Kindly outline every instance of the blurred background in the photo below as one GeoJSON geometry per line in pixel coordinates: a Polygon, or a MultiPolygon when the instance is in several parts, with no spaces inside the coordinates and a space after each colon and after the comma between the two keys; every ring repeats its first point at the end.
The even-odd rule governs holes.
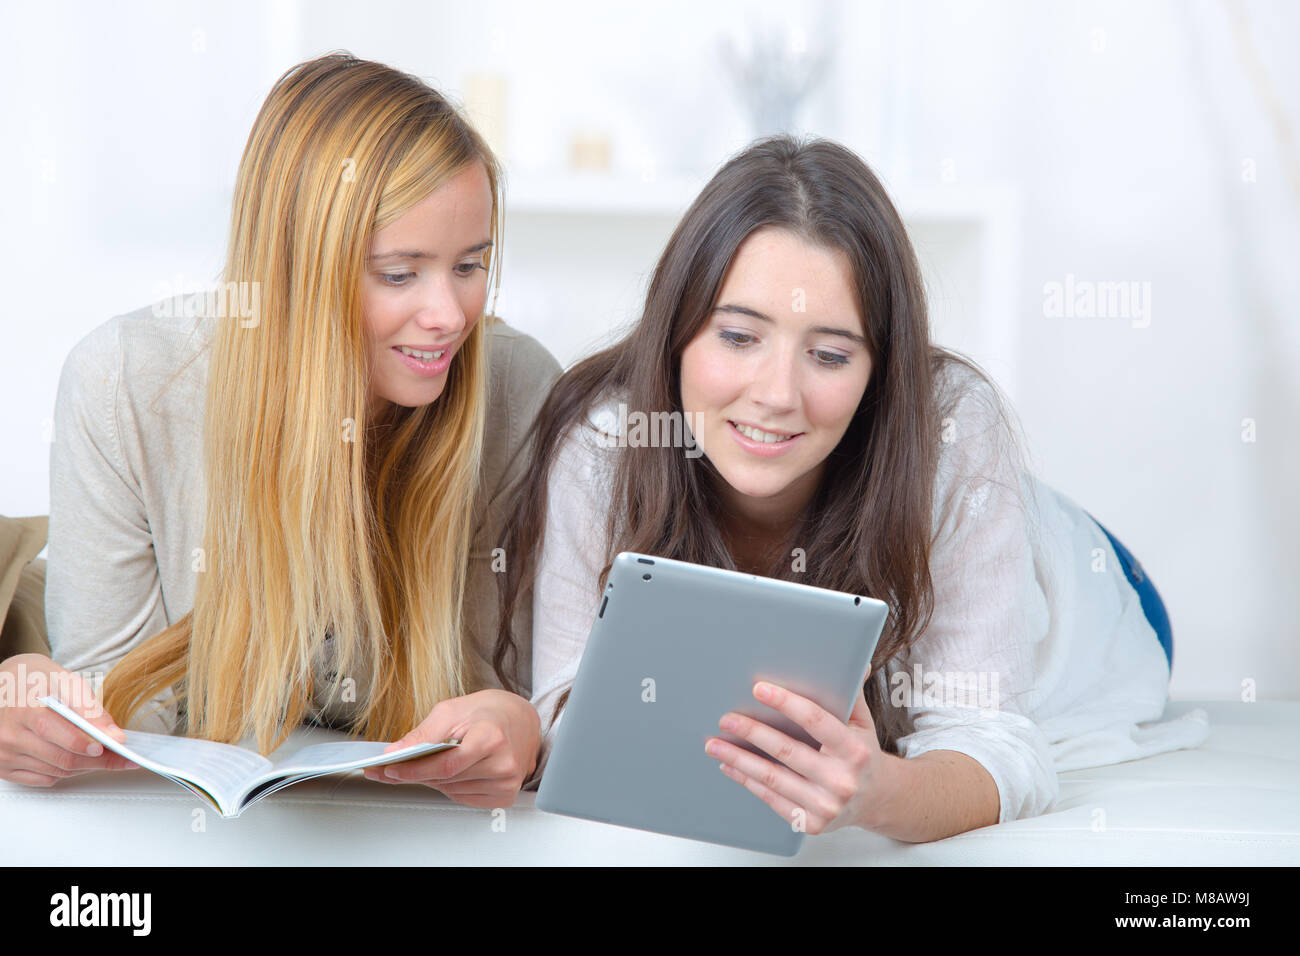
{"type": "Polygon", "coordinates": [[[565,366],[612,339],[635,315],[649,274],[673,225],[713,170],[756,135],[783,130],[833,137],[859,153],[882,178],[905,218],[926,274],[935,340],[967,351],[995,375],[1018,409],[1037,473],[1098,517],[1135,553],[1169,604],[1175,635],[1173,697],[1299,699],[1300,453],[1300,144],[1300,5],[1286,2],[793,2],[370,2],[52,2],[0,4],[0,216],[0,260],[7,305],[0,319],[0,514],[47,514],[50,425],[59,370],[70,347],[100,322],[173,293],[205,287],[221,269],[235,169],[254,117],[274,81],[295,63],[339,48],[417,74],[466,108],[507,165],[507,225],[498,313],[547,345],[565,366]]]}

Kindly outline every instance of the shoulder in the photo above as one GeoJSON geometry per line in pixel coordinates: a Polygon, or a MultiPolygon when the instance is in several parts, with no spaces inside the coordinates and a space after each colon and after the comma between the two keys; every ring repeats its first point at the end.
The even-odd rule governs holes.
{"type": "Polygon", "coordinates": [[[937,372],[933,383],[939,442],[934,488],[934,518],[936,530],[951,524],[963,512],[972,517],[985,512],[997,501],[1024,509],[1032,503],[1027,496],[1028,467],[1025,456],[1025,443],[1015,411],[999,386],[986,374],[957,361],[949,361],[937,372]]]}
{"type": "Polygon", "coordinates": [[[516,453],[562,370],[554,356],[535,338],[509,325],[499,318],[485,317],[484,321],[489,323],[485,340],[489,370],[487,422],[489,444],[497,446],[488,450],[489,467],[503,467],[516,453]]]}
{"type": "Polygon", "coordinates": [[[589,410],[578,418],[560,435],[554,457],[554,471],[560,480],[603,492],[610,486],[624,440],[625,419],[620,415],[620,396],[604,396],[596,399],[589,410]]]}
{"type": "Polygon", "coordinates": [[[550,554],[556,542],[566,542],[586,560],[605,556],[606,528],[614,498],[617,469],[622,448],[619,441],[617,403],[598,402],[595,406],[572,422],[558,436],[551,458],[545,486],[546,515],[545,552],[550,554]]]}
{"type": "Polygon", "coordinates": [[[620,411],[626,408],[626,397],[619,395],[606,395],[596,400],[585,416],[576,423],[572,431],[575,438],[588,442],[596,442],[603,446],[610,443],[606,440],[622,438],[627,426],[626,415],[620,411]]]}
{"type": "MultiPolygon", "coordinates": [[[[71,349],[62,366],[59,387],[59,402],[86,407],[89,403],[134,404],[133,398],[152,399],[165,386],[191,371],[192,376],[185,384],[192,387],[201,382],[206,372],[205,364],[195,361],[206,347],[213,327],[211,320],[199,316],[173,312],[168,299],[111,318],[86,333],[71,349]]],[[[183,404],[189,405],[194,396],[187,393],[183,404]]]]}
{"type": "Polygon", "coordinates": [[[620,449],[627,446],[628,416],[626,395],[617,393],[599,396],[585,415],[579,418],[570,429],[566,437],[568,443],[583,450],[589,456],[608,466],[612,466],[616,462],[620,449]]]}
{"type": "Polygon", "coordinates": [[[483,456],[483,468],[488,487],[494,489],[507,487],[521,477],[525,459],[524,449],[531,427],[556,380],[560,377],[561,367],[552,354],[536,339],[499,319],[488,316],[482,320],[488,324],[485,337],[488,367],[487,404],[483,456]]]}
{"type": "Polygon", "coordinates": [[[933,383],[935,406],[939,413],[940,424],[950,427],[944,442],[951,445],[955,440],[975,437],[979,434],[1008,427],[1010,409],[1000,389],[987,375],[958,361],[947,361],[936,374],[933,383]],[[967,435],[956,435],[951,431],[952,425],[967,424],[967,435]]]}
{"type": "Polygon", "coordinates": [[[562,371],[558,362],[545,346],[532,336],[515,328],[499,318],[488,316],[482,320],[488,323],[486,342],[490,372],[491,387],[494,393],[499,392],[522,396],[540,395],[543,400],[562,371]]]}
{"type": "Polygon", "coordinates": [[[948,361],[936,374],[933,385],[939,432],[939,473],[981,474],[1010,467],[1020,471],[1025,463],[1021,460],[1023,440],[1015,412],[1002,390],[987,374],[956,361],[948,361]]]}
{"type": "Polygon", "coordinates": [[[93,387],[97,379],[121,378],[123,387],[137,385],[144,381],[170,377],[195,359],[208,345],[214,326],[213,320],[195,314],[173,313],[168,299],[113,317],[92,329],[75,344],[64,362],[63,376],[93,387]]]}

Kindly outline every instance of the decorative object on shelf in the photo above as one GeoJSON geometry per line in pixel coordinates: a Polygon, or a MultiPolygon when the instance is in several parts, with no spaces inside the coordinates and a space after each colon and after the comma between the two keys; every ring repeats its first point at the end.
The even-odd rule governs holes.
{"type": "Polygon", "coordinates": [[[605,172],[610,171],[612,148],[608,135],[579,130],[572,134],[570,142],[570,167],[574,170],[605,172]]]}
{"type": "Polygon", "coordinates": [[[797,24],[779,25],[767,22],[753,25],[739,43],[735,37],[729,37],[720,42],[720,54],[750,120],[752,133],[755,137],[793,131],[795,119],[800,105],[821,82],[832,59],[832,45],[826,38],[832,34],[824,27],[817,31],[820,38],[814,45],[810,45],[806,29],[797,24]]]}
{"type": "Polygon", "coordinates": [[[488,72],[478,72],[467,75],[465,86],[465,110],[473,126],[482,135],[498,158],[504,161],[506,157],[506,128],[507,78],[504,73],[488,72]]]}

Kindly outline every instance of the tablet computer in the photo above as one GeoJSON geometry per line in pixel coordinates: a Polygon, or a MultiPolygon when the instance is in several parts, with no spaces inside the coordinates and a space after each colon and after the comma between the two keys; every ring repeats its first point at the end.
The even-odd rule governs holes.
{"type": "Polygon", "coordinates": [[[758,679],[775,683],[810,699],[847,722],[889,611],[883,602],[871,598],[626,551],[616,556],[540,786],[536,806],[545,811],[791,857],[800,850],[805,834],[743,786],[719,771],[719,761],[705,753],[706,740],[714,735],[761,754],[749,743],[720,731],[718,722],[730,710],[769,724],[817,749],[820,745],[792,721],[753,698],[752,687],[758,679]]]}

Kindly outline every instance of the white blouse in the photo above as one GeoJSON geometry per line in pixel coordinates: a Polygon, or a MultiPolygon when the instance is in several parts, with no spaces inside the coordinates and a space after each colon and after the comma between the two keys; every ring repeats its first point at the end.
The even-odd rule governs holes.
{"type": "MultiPolygon", "coordinates": [[[[992,775],[1000,797],[999,822],[1043,814],[1058,796],[1058,772],[1132,760],[1204,742],[1209,720],[1201,710],[1161,723],[1170,681],[1166,657],[1105,533],[1077,504],[1035,478],[1022,465],[1015,431],[992,388],[970,370],[954,365],[935,384],[943,401],[957,400],[943,426],[934,508],[935,542],[930,555],[935,604],[932,620],[907,654],[873,675],[888,702],[883,715],[900,756],[910,758],[936,749],[964,752],[992,775]]],[[[619,435],[615,402],[596,409],[565,436],[549,480],[546,531],[533,593],[533,696],[545,733],[542,768],[565,712],[550,726],[557,701],[573,681],[600,600],[599,575],[607,560],[604,536],[617,450],[606,437],[619,435]]]]}

